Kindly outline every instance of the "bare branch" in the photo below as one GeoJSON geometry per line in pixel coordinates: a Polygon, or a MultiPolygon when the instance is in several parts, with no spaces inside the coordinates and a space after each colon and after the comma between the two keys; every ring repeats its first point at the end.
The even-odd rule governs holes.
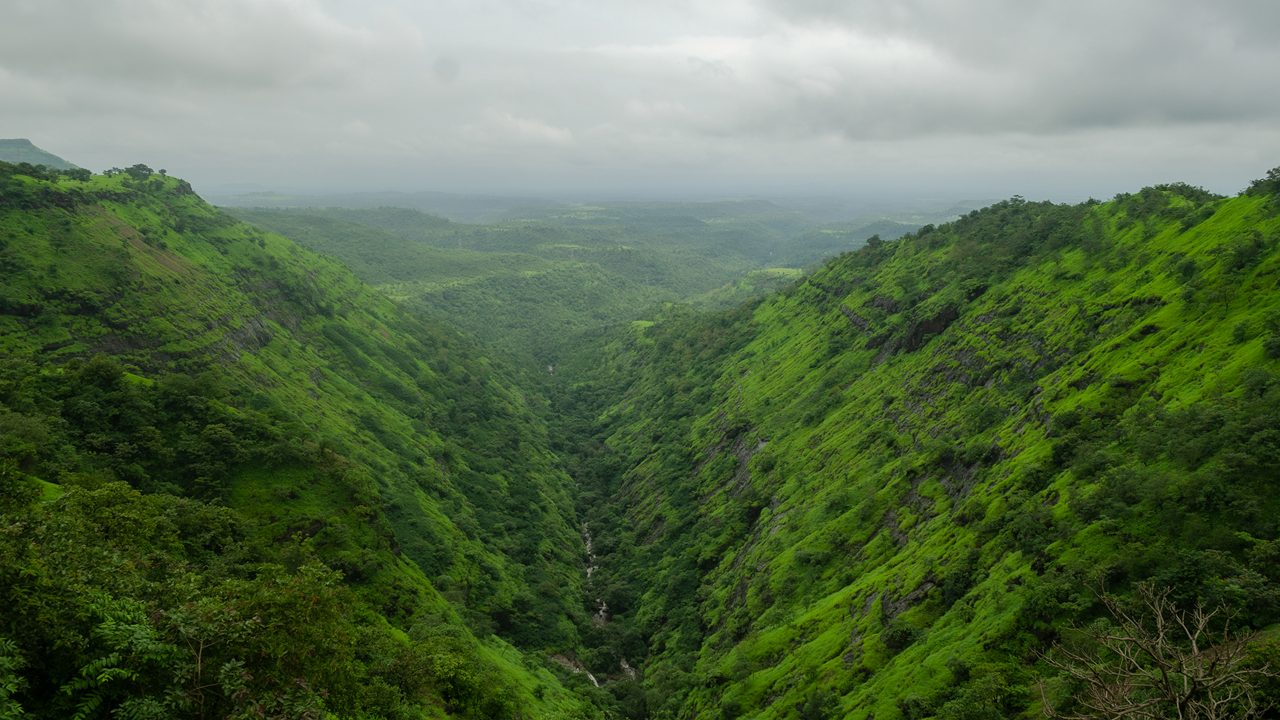
{"type": "Polygon", "coordinates": [[[1074,646],[1059,643],[1042,659],[1062,676],[1073,681],[1082,688],[1071,699],[1077,710],[1069,713],[1053,705],[1043,680],[1038,686],[1046,717],[1064,720],[1164,720],[1171,717],[1181,720],[1245,720],[1262,717],[1264,710],[1254,698],[1260,681],[1278,675],[1267,667],[1250,667],[1244,664],[1253,635],[1232,633],[1231,623],[1235,617],[1220,607],[1207,608],[1201,603],[1189,611],[1182,610],[1170,599],[1171,589],[1140,583],[1135,589],[1135,600],[1128,604],[1107,593],[1099,597],[1113,620],[1109,627],[1076,627],[1086,643],[1074,646]],[[1215,623],[1221,625],[1221,631],[1214,632],[1215,623]]]}

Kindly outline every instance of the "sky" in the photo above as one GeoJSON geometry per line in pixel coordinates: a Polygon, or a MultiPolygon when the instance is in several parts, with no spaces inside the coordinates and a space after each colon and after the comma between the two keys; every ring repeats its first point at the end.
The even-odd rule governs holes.
{"type": "Polygon", "coordinates": [[[1232,194],[1280,163],[1280,2],[1269,0],[513,0],[5,0],[0,27],[0,137],[21,137],[94,171],[141,162],[191,180],[198,190],[252,188],[302,191],[415,190],[543,195],[682,197],[761,195],[1101,198],[1158,182],[1181,181],[1232,194]]]}

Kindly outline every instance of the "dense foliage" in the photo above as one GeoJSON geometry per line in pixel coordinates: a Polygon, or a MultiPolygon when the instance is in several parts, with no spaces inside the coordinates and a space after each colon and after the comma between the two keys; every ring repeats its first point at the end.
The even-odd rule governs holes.
{"type": "Polygon", "coordinates": [[[443,318],[479,340],[513,365],[533,371],[525,382],[542,380],[536,376],[583,352],[583,337],[623,321],[642,318],[665,301],[691,300],[705,307],[723,307],[760,295],[794,279],[802,267],[855,246],[875,232],[896,236],[917,226],[885,222],[818,226],[797,213],[763,202],[681,203],[622,203],[541,211],[537,218],[480,225],[454,223],[416,211],[396,208],[352,209],[230,209],[236,216],[290,237],[351,267],[360,277],[423,316],[443,318]]]}
{"type": "Polygon", "coordinates": [[[246,226],[202,203],[185,183],[138,166],[98,176],[0,164],[0,463],[5,487],[0,519],[2,701],[35,717],[268,716],[272,717],[565,716],[591,712],[589,704],[569,693],[539,656],[576,647],[580,624],[581,541],[574,521],[570,481],[547,448],[546,431],[521,397],[468,342],[407,315],[340,268],[280,238],[246,226]]]}
{"type": "Polygon", "coordinates": [[[1240,198],[1224,199],[1181,183],[1073,206],[1012,199],[894,242],[878,242],[834,260],[792,289],[737,312],[711,317],[671,311],[611,342],[611,362],[586,364],[559,403],[566,415],[599,420],[579,424],[575,472],[590,489],[580,501],[602,562],[588,589],[606,599],[611,621],[588,639],[592,669],[614,675],[632,717],[885,718],[983,718],[1039,715],[1038,679],[1062,712],[1071,712],[1072,685],[1038,658],[1073,626],[1105,617],[1099,594],[1150,581],[1185,608],[1202,601],[1245,629],[1274,630],[1280,618],[1278,467],[1280,463],[1280,222],[1262,181],[1240,198]],[[638,685],[618,669],[622,660],[644,672],[638,685]]]}
{"type": "MultiPolygon", "coordinates": [[[[1176,183],[1076,206],[1010,199],[894,241],[874,237],[804,277],[775,254],[792,242],[793,259],[848,243],[837,229],[796,228],[757,208],[599,206],[530,221],[465,226],[403,210],[239,211],[347,264],[376,291],[338,264],[206,206],[185,183],[141,165],[100,174],[0,163],[0,604],[0,717],[321,717],[943,718],[1038,717],[1044,697],[1064,716],[1088,706],[1080,679],[1051,653],[1101,635],[1140,587],[1178,608],[1211,607],[1254,638],[1233,666],[1251,672],[1280,655],[1280,495],[1280,218],[1274,171],[1234,199],[1176,183]]],[[[1271,677],[1257,672],[1259,703],[1280,697],[1271,677]]]]}

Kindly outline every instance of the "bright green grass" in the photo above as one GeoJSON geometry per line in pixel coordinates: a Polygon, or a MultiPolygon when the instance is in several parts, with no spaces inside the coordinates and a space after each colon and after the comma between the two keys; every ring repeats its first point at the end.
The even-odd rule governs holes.
{"type": "MultiPolygon", "coordinates": [[[[650,701],[665,711],[698,716],[793,718],[805,707],[824,706],[831,718],[966,717],[1038,713],[1031,690],[1038,639],[1094,603],[1088,587],[1104,575],[1143,572],[1142,543],[1186,551],[1213,542],[1153,519],[1157,506],[1128,512],[1124,525],[1087,519],[1075,508],[1124,472],[1152,472],[1133,459],[1144,427],[1146,414],[1225,407],[1247,374],[1280,369],[1261,349],[1280,329],[1280,222],[1264,197],[1213,199],[1171,188],[1074,208],[1009,202],[941,228],[833,261],[788,291],[769,297],[749,314],[697,320],[675,314],[632,329],[651,341],[615,344],[618,361],[594,377],[622,388],[623,399],[599,411],[616,469],[596,480],[613,505],[588,512],[597,541],[617,548],[600,581],[626,588],[630,610],[616,620],[648,634],[650,701]],[[1056,458],[1054,420],[1072,412],[1118,427],[1132,418],[1139,424],[1090,441],[1105,460],[1056,458]],[[974,563],[956,601],[942,602],[942,583],[967,562],[974,563]],[[881,641],[891,624],[907,640],[897,649],[881,641]],[[1180,218],[1209,207],[1213,215],[1187,227],[1180,218]]],[[[1175,484],[1203,482],[1204,473],[1168,459],[1146,467],[1175,484]]],[[[1233,523],[1234,517],[1190,514],[1192,522],[1233,523]]],[[[1265,493],[1253,502],[1275,505],[1265,493]]]]}

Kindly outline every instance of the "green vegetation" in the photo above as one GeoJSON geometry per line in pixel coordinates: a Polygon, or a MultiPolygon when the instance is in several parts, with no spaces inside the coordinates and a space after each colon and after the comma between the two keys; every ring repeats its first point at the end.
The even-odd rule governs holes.
{"type": "Polygon", "coordinates": [[[1280,575],[1277,571],[1280,389],[1280,215],[1275,194],[1263,181],[1239,198],[1223,199],[1181,184],[1151,188],[1110,201],[1069,206],[1010,199],[951,223],[841,256],[794,287],[737,311],[709,316],[673,309],[613,340],[607,353],[565,373],[581,379],[559,398],[559,408],[579,437],[573,471],[587,489],[580,499],[601,565],[587,588],[607,601],[612,620],[590,637],[589,668],[614,677],[631,717],[871,718],[975,718],[1039,716],[1038,678],[1061,713],[1072,713],[1073,684],[1039,658],[1063,632],[1106,615],[1098,595],[1152,582],[1183,608],[1202,600],[1243,628],[1274,629],[1280,618],[1280,575]],[[618,670],[622,659],[644,671],[638,685],[618,670]]]}
{"type": "Polygon", "coordinates": [[[662,303],[689,300],[711,307],[723,307],[764,293],[796,278],[798,270],[824,257],[853,248],[875,233],[900,234],[916,227],[888,222],[817,227],[797,213],[761,201],[681,204],[631,203],[541,209],[535,218],[480,225],[454,223],[413,210],[394,208],[344,209],[230,209],[236,217],[287,236],[352,268],[359,277],[420,314],[454,324],[508,362],[529,372],[524,384],[539,383],[547,370],[582,352],[583,337],[625,321],[642,318],[662,303]]]}
{"type": "Polygon", "coordinates": [[[37,717],[261,717],[575,716],[592,712],[538,657],[572,650],[587,616],[580,606],[582,546],[573,516],[571,483],[548,450],[545,430],[521,397],[472,346],[449,331],[414,319],[338,267],[281,238],[244,225],[204,204],[185,183],[138,166],[97,177],[0,164],[0,428],[0,467],[4,474],[0,546],[4,701],[37,717]]]}
{"type": "MultiPolygon", "coordinates": [[[[543,207],[538,218],[467,226],[404,209],[236,210],[266,232],[207,206],[182,182],[138,165],[102,175],[0,164],[0,660],[0,717],[517,717],[958,719],[1080,714],[1109,697],[1070,658],[1115,658],[1087,644],[1150,619],[1117,614],[1146,606],[1180,618],[1199,605],[1219,612],[1201,636],[1249,641],[1206,654],[1176,638],[1134,677],[1165,665],[1199,673],[1202,657],[1226,657],[1260,707],[1275,699],[1280,617],[1280,195],[1276,170],[1233,199],[1177,183],[1074,206],[1012,199],[891,241],[877,236],[806,275],[800,270],[828,250],[851,248],[866,229],[811,226],[764,204],[543,207]]],[[[1175,698],[1151,682],[1127,698],[1175,698]]]]}

